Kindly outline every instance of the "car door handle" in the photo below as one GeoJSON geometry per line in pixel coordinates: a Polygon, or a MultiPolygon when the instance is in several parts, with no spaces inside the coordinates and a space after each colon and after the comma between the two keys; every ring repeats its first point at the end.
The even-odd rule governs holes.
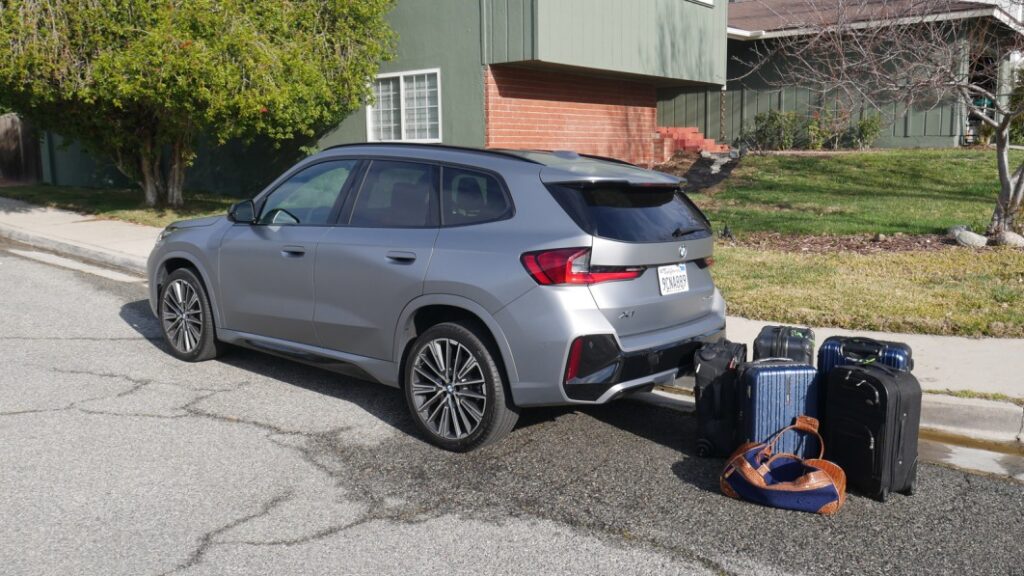
{"type": "Polygon", "coordinates": [[[387,258],[398,263],[411,263],[415,261],[417,257],[416,253],[405,251],[389,251],[387,254],[387,258]]]}
{"type": "Polygon", "coordinates": [[[305,246],[287,245],[282,248],[281,255],[286,258],[298,258],[304,256],[306,252],[305,246]]]}

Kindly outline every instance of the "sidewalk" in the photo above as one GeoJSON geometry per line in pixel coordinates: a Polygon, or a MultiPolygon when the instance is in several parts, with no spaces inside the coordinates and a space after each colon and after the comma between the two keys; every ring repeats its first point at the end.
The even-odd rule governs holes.
{"type": "Polygon", "coordinates": [[[40,207],[0,196],[0,236],[42,248],[144,274],[147,258],[160,232],[158,228],[102,219],[58,209],[40,207]]]}
{"type": "MultiPolygon", "coordinates": [[[[0,236],[57,252],[143,274],[146,261],[160,231],[158,228],[100,219],[67,211],[40,207],[0,197],[0,236]]],[[[876,339],[906,342],[914,349],[915,372],[924,390],[974,392],[1024,398],[1024,339],[973,339],[957,337],[866,332],[855,332],[876,339]]],[[[930,428],[992,441],[1020,441],[1024,419],[1024,409],[1009,403],[928,394],[924,406],[924,425],[930,428]]],[[[730,340],[752,342],[765,322],[729,317],[728,332],[730,340]]],[[[852,331],[826,328],[815,328],[818,343],[833,335],[852,335],[852,331]]]]}

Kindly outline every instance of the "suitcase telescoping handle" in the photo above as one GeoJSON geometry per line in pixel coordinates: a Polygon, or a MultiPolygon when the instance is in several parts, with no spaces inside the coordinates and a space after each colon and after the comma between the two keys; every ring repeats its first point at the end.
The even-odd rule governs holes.
{"type": "Polygon", "coordinates": [[[841,341],[839,349],[839,355],[863,362],[868,362],[877,360],[885,350],[885,344],[876,340],[868,338],[859,337],[841,341]]]}

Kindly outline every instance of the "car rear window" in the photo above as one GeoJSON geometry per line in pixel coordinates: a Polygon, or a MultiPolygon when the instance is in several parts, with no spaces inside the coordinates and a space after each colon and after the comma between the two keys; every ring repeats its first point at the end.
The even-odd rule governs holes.
{"type": "Polygon", "coordinates": [[[706,218],[695,205],[676,188],[664,187],[637,187],[625,185],[550,185],[549,189],[554,197],[568,214],[585,232],[599,237],[626,242],[641,243],[669,242],[684,239],[690,239],[710,235],[710,225],[706,218]]]}

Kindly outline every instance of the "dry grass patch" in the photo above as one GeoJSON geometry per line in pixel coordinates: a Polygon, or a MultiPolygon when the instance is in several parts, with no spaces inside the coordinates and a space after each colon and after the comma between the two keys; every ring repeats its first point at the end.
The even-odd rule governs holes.
{"type": "Polygon", "coordinates": [[[808,254],[725,246],[716,248],[715,280],[729,303],[731,314],[755,319],[854,329],[969,336],[1024,337],[1024,251],[1005,249],[974,251],[966,249],[878,254],[833,253],[808,254]]]}

